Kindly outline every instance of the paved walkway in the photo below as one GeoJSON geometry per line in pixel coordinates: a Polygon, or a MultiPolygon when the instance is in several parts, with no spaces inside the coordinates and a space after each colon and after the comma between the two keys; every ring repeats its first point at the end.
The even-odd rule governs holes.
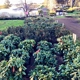
{"type": "Polygon", "coordinates": [[[65,18],[61,19],[55,19],[58,20],[59,23],[64,23],[65,27],[69,30],[77,35],[77,37],[79,37],[80,39],[80,23],[74,18],[65,18]]]}

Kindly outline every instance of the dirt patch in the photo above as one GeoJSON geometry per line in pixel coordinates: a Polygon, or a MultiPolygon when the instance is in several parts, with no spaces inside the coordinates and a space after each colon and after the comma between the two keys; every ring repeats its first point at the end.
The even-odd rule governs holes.
{"type": "Polygon", "coordinates": [[[64,18],[62,19],[57,19],[59,23],[64,23],[64,24],[66,28],[67,29],[73,33],[75,33],[79,39],[80,37],[80,26],[79,22],[76,22],[78,21],[74,18],[64,18]]]}

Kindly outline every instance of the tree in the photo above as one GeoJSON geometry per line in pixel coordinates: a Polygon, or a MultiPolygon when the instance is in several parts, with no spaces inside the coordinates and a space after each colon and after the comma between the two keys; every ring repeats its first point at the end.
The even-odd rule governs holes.
{"type": "Polygon", "coordinates": [[[25,11],[27,11],[27,7],[26,0],[25,1],[25,3],[24,8],[25,6],[25,11]]]}
{"type": "Polygon", "coordinates": [[[8,8],[11,6],[11,5],[9,0],[5,0],[5,3],[4,3],[7,9],[8,8]]]}
{"type": "Polygon", "coordinates": [[[75,6],[79,6],[79,4],[80,0],[75,0],[74,5],[75,6]]]}
{"type": "Polygon", "coordinates": [[[75,3],[75,0],[71,0],[71,7],[73,7],[75,3]]]}
{"type": "Polygon", "coordinates": [[[62,4],[66,2],[68,0],[55,0],[58,2],[56,3],[61,3],[62,4]]]}

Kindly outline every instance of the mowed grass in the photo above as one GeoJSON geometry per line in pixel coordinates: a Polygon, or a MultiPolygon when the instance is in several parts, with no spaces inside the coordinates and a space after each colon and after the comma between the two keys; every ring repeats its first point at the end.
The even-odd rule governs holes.
{"type": "Polygon", "coordinates": [[[10,27],[14,27],[23,26],[24,24],[24,20],[0,20],[0,30],[6,30],[10,27]]]}

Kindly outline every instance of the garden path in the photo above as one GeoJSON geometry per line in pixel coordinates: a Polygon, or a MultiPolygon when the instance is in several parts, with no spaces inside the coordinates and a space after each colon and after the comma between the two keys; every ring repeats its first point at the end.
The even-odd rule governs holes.
{"type": "Polygon", "coordinates": [[[66,29],[67,29],[76,34],[79,39],[80,37],[80,21],[76,20],[78,19],[72,18],[59,18],[55,20],[58,20],[59,23],[63,23],[65,25],[66,29]]]}

